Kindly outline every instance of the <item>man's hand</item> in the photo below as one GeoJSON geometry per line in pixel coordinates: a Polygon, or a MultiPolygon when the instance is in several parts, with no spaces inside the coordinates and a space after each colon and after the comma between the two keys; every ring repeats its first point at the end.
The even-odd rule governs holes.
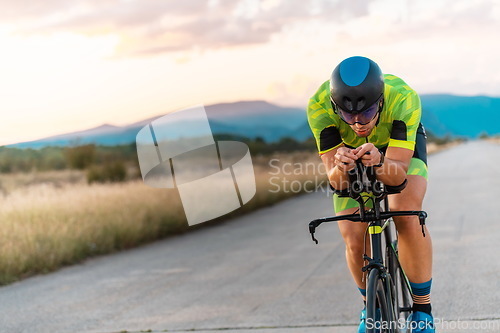
{"type": "Polygon", "coordinates": [[[335,164],[338,168],[340,170],[344,172],[344,173],[348,171],[353,169],[355,166],[355,162],[358,158],[354,152],[355,150],[347,148],[348,147],[341,147],[339,148],[338,148],[336,153],[334,157],[335,159],[335,164]]]}
{"type": "Polygon", "coordinates": [[[371,143],[365,143],[352,151],[355,155],[357,159],[361,159],[362,163],[366,166],[372,166],[377,165],[381,163],[381,154],[379,150],[371,143]]]}

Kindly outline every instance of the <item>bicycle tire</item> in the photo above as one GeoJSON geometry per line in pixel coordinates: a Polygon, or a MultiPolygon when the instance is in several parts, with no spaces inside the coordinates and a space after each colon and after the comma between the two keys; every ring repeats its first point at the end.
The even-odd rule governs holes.
{"type": "Polygon", "coordinates": [[[368,277],[367,288],[366,307],[367,313],[365,325],[367,333],[395,333],[397,322],[395,321],[394,312],[392,305],[391,280],[390,275],[380,272],[378,268],[373,268],[370,272],[368,277]]]}

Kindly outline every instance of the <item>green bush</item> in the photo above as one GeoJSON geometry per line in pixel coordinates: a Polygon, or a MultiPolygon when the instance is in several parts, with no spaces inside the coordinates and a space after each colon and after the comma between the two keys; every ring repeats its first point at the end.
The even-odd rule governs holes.
{"type": "Polygon", "coordinates": [[[489,134],[485,131],[484,131],[480,133],[479,138],[480,139],[484,140],[490,138],[489,134]]]}
{"type": "Polygon", "coordinates": [[[94,144],[89,144],[73,147],[69,147],[65,149],[65,156],[70,167],[74,169],[84,170],[88,167],[94,162],[96,154],[96,148],[94,144]]]}
{"type": "Polygon", "coordinates": [[[87,182],[90,184],[94,182],[100,183],[111,182],[123,182],[127,177],[127,171],[124,162],[120,161],[106,163],[101,166],[93,166],[88,169],[87,174],[87,182]]]}

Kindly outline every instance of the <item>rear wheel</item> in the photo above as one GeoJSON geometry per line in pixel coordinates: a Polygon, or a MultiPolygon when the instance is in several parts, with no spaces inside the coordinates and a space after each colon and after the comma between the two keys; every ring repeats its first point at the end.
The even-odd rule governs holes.
{"type": "MultiPolygon", "coordinates": [[[[393,297],[394,307],[396,315],[396,319],[401,323],[405,323],[411,312],[412,303],[413,303],[411,294],[410,289],[409,283],[405,274],[400,265],[396,254],[392,254],[391,265],[392,274],[394,283],[394,293],[393,297]]],[[[398,332],[402,333],[406,333],[408,331],[402,327],[398,332]]]]}
{"type": "MultiPolygon", "coordinates": [[[[393,240],[387,245],[386,261],[389,274],[392,278],[392,287],[391,285],[393,307],[395,314],[395,318],[400,324],[405,323],[411,312],[412,302],[412,298],[410,290],[410,286],[406,276],[399,262],[397,247],[397,240],[393,240]]],[[[398,329],[397,332],[402,333],[406,333],[405,325],[398,325],[398,329]]]]}

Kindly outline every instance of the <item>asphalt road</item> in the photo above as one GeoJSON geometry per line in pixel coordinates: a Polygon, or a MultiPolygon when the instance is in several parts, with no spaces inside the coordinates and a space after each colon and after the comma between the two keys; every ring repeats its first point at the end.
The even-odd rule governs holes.
{"type": "MultiPolygon", "coordinates": [[[[150,330],[154,332],[179,332],[298,333],[355,332],[362,303],[345,265],[344,246],[335,224],[320,227],[317,234],[320,244],[315,246],[307,233],[307,222],[315,218],[332,214],[331,200],[322,192],[300,196],[225,223],[121,253],[89,260],[83,264],[63,269],[55,273],[31,278],[0,289],[0,332],[138,332],[150,330]]],[[[440,332],[500,332],[500,262],[498,253],[500,248],[500,204],[496,201],[500,187],[500,145],[473,142],[430,156],[430,181],[424,208],[429,212],[428,226],[434,240],[434,280],[432,296],[435,317],[442,321],[440,332]]]]}

